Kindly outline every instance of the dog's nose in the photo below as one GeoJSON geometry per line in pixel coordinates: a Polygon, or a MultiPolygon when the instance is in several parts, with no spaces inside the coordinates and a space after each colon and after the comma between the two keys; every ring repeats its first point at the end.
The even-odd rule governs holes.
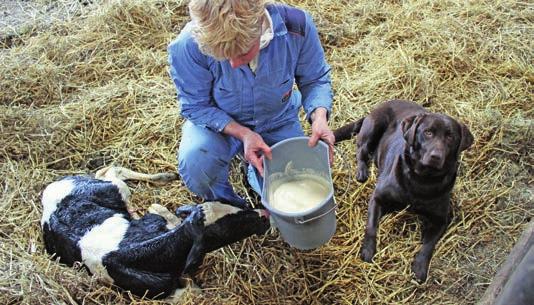
{"type": "Polygon", "coordinates": [[[439,169],[443,166],[444,157],[443,156],[443,152],[439,150],[431,150],[433,151],[429,152],[428,157],[425,163],[426,166],[430,166],[439,169]]]}
{"type": "Polygon", "coordinates": [[[431,151],[430,158],[432,162],[438,162],[442,159],[441,154],[438,153],[434,151],[432,153],[431,151]]]}

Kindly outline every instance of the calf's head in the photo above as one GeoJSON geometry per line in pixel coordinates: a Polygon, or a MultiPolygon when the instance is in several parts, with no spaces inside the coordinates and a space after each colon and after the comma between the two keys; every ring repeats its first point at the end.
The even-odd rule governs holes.
{"type": "Polygon", "coordinates": [[[473,142],[473,137],[467,126],[446,115],[433,113],[424,113],[405,118],[401,124],[402,131],[407,144],[407,151],[412,167],[416,174],[426,176],[437,176],[456,168],[457,161],[461,152],[471,146],[473,142]]]}
{"type": "Polygon", "coordinates": [[[270,228],[269,215],[266,210],[255,209],[242,209],[231,205],[218,202],[207,202],[194,206],[184,206],[176,210],[177,215],[196,224],[192,231],[194,243],[192,248],[188,256],[185,268],[184,273],[193,273],[201,264],[206,253],[210,252],[235,242],[239,241],[255,234],[263,234],[270,228]]]}

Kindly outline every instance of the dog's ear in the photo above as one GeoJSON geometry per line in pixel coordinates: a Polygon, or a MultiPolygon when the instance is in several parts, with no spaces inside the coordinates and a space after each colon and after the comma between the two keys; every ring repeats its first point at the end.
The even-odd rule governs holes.
{"type": "Polygon", "coordinates": [[[204,258],[206,254],[206,251],[205,251],[201,241],[195,241],[195,242],[189,253],[187,257],[186,262],[183,273],[193,275],[198,269],[203,262],[204,258]]]}
{"type": "Polygon", "coordinates": [[[424,114],[417,114],[419,115],[414,115],[404,119],[401,123],[401,128],[403,135],[403,136],[407,143],[411,146],[413,146],[415,142],[416,132],[419,124],[424,116],[424,114]]]}
{"type": "Polygon", "coordinates": [[[461,140],[459,145],[458,154],[463,151],[470,147],[473,144],[474,138],[472,134],[468,128],[465,124],[460,123],[461,129],[461,140]]]}

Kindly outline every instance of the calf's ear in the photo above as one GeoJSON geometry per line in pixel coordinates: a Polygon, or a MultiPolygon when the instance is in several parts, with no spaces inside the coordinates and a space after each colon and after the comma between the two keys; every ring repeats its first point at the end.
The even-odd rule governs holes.
{"type": "Polygon", "coordinates": [[[185,205],[178,207],[175,211],[176,216],[183,219],[187,218],[194,210],[194,205],[192,204],[188,205],[185,205]]]}
{"type": "Polygon", "coordinates": [[[474,138],[470,131],[466,125],[462,123],[460,123],[461,129],[461,139],[458,151],[458,153],[467,149],[468,148],[473,144],[474,138]]]}
{"type": "Polygon", "coordinates": [[[195,242],[188,255],[186,260],[186,264],[184,268],[184,272],[183,273],[192,275],[196,272],[203,262],[206,252],[201,242],[195,242]]]}
{"type": "Polygon", "coordinates": [[[420,115],[415,115],[405,118],[401,123],[401,128],[403,135],[403,136],[407,143],[412,147],[415,143],[416,132],[419,125],[419,124],[424,116],[424,114],[418,114],[420,115]]]}

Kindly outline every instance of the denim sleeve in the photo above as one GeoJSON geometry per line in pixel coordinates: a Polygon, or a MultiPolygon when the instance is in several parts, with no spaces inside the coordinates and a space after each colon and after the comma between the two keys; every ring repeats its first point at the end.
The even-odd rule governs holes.
{"type": "Polygon", "coordinates": [[[309,122],[311,113],[318,107],[323,107],[327,109],[329,118],[332,105],[332,92],[330,76],[330,67],[326,62],[323,49],[319,38],[317,30],[310,15],[306,12],[306,32],[303,43],[301,47],[296,69],[295,76],[296,82],[302,95],[302,104],[306,113],[306,116],[309,122]]]}
{"type": "Polygon", "coordinates": [[[178,99],[180,106],[181,115],[197,126],[207,127],[214,131],[221,132],[224,128],[232,119],[228,114],[216,106],[211,95],[212,90],[213,76],[209,70],[207,57],[200,52],[190,35],[182,33],[175,41],[170,44],[168,48],[170,71],[170,75],[177,89],[178,99]]]}

